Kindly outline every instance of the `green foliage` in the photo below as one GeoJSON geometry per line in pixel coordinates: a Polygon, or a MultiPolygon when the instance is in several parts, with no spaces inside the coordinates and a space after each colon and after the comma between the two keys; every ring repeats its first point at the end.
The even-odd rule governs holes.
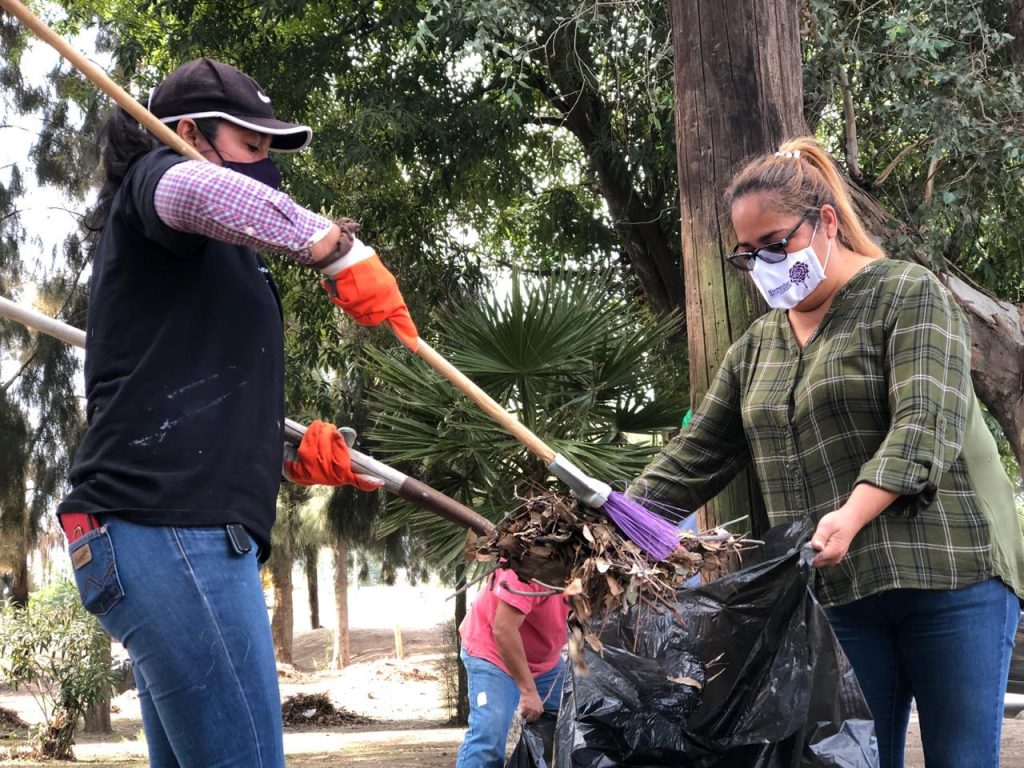
{"type": "Polygon", "coordinates": [[[402,0],[383,4],[163,0],[139,5],[116,0],[68,0],[69,27],[94,23],[99,15],[117,63],[115,77],[127,81],[141,95],[175,65],[200,54],[231,62],[254,76],[273,97],[278,114],[311,124],[318,134],[310,151],[283,161],[289,187],[305,204],[361,219],[365,236],[400,273],[412,306],[437,304],[477,275],[483,262],[543,267],[569,258],[583,264],[610,264],[622,242],[615,217],[659,224],[661,245],[678,259],[670,47],[663,3],[627,2],[598,5],[519,1],[511,3],[402,0]]]}
{"type": "Polygon", "coordinates": [[[927,255],[937,269],[952,263],[1001,298],[1016,303],[1024,301],[1024,87],[1019,62],[1024,40],[1016,40],[1007,32],[1010,4],[979,0],[845,0],[808,0],[808,32],[804,68],[807,118],[818,134],[839,151],[847,132],[842,109],[842,76],[845,72],[854,109],[863,175],[855,180],[883,201],[908,230],[890,241],[888,248],[898,255],[914,249],[927,255]]]}
{"type": "Polygon", "coordinates": [[[67,758],[71,756],[71,745],[77,721],[89,705],[100,700],[110,690],[115,678],[109,662],[109,639],[96,620],[82,606],[75,586],[66,580],[34,594],[26,607],[11,605],[0,608],[0,677],[14,688],[25,686],[33,693],[45,717],[45,725],[40,733],[41,751],[50,757],[67,758]]]}
{"type": "MultiPolygon", "coordinates": [[[[652,441],[634,442],[630,436],[676,427],[686,407],[686,398],[657,362],[661,349],[675,329],[674,319],[657,320],[637,305],[620,298],[606,275],[568,274],[530,283],[515,274],[506,299],[464,303],[447,312],[438,311],[432,325],[440,330],[437,341],[439,351],[547,443],[597,477],[620,485],[636,475],[654,450],[652,441]]],[[[515,494],[551,481],[543,465],[477,407],[409,353],[366,348],[367,370],[378,380],[370,399],[376,424],[370,434],[377,453],[406,464],[431,485],[495,520],[515,505],[515,494]]],[[[389,532],[409,523],[427,558],[443,567],[457,562],[463,531],[397,501],[380,529],[389,532]]]]}
{"type": "MultiPolygon", "coordinates": [[[[0,15],[0,103],[3,109],[0,132],[19,130],[8,125],[8,116],[30,115],[40,119],[43,129],[31,150],[28,164],[0,168],[0,296],[17,299],[34,288],[38,308],[81,325],[84,318],[84,293],[78,284],[86,259],[80,239],[73,233],[50,259],[40,252],[40,232],[28,232],[22,205],[34,171],[35,182],[56,188],[72,199],[80,200],[89,186],[97,159],[92,136],[97,115],[95,91],[65,64],[48,73],[45,83],[28,82],[20,68],[27,36],[14,18],[0,15]]],[[[6,363],[0,385],[0,521],[0,569],[23,574],[25,559],[41,528],[42,517],[62,489],[83,421],[73,389],[78,360],[66,345],[6,320],[0,320],[0,359],[6,363]]],[[[18,599],[25,600],[27,585],[22,580],[14,586],[18,599]]]]}

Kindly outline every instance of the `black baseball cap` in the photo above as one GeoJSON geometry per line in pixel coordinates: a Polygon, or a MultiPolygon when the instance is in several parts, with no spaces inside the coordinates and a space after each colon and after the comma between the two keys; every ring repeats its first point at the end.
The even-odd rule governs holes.
{"type": "Polygon", "coordinates": [[[187,62],[173,71],[150,94],[148,108],[162,123],[175,123],[184,118],[216,117],[272,137],[270,148],[277,151],[294,152],[305,148],[311,141],[312,131],[311,127],[279,121],[275,118],[270,99],[253,79],[232,66],[203,57],[187,62]]]}

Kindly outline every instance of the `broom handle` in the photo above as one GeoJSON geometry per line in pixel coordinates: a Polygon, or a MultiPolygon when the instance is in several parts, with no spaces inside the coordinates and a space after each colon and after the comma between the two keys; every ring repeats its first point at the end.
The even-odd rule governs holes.
{"type": "Polygon", "coordinates": [[[548,466],[555,458],[556,452],[514,416],[510,414],[477,385],[423,340],[419,337],[415,353],[478,405],[504,429],[511,434],[548,466]]]}
{"type": "MultiPolygon", "coordinates": [[[[370,456],[349,448],[353,467],[359,473],[373,476],[382,480],[386,489],[417,506],[463,527],[468,528],[481,535],[489,535],[494,527],[490,521],[454,499],[370,456]]],[[[81,330],[49,316],[0,296],[0,316],[14,320],[76,347],[85,347],[86,333],[81,330]]],[[[305,426],[290,419],[285,419],[285,435],[289,441],[298,444],[306,430],[305,426]]]]}
{"type": "MultiPolygon", "coordinates": [[[[184,156],[203,161],[207,160],[196,149],[185,141],[116,83],[101,69],[73,48],[18,0],[0,0],[0,6],[19,20],[38,37],[52,47],[166,145],[184,156]]],[[[448,520],[469,528],[482,535],[488,535],[493,529],[493,523],[467,507],[421,482],[370,457],[352,450],[353,466],[362,473],[373,474],[384,480],[386,488],[409,501],[448,520]]],[[[86,333],[54,319],[26,309],[0,296],[0,313],[76,346],[84,347],[86,333]]],[[[286,432],[301,439],[306,427],[287,419],[286,432]]]]}
{"type": "MultiPolygon", "coordinates": [[[[386,489],[415,505],[462,527],[470,529],[482,536],[486,536],[493,532],[495,525],[478,513],[428,485],[366,454],[360,452],[350,447],[349,451],[354,469],[361,474],[374,476],[383,481],[386,489]]],[[[305,426],[286,417],[285,422],[285,437],[297,446],[306,430],[305,426]]]]}
{"type": "MultiPolygon", "coordinates": [[[[164,143],[181,154],[196,159],[205,160],[195,148],[188,144],[113,81],[98,67],[76,51],[18,0],[0,0],[0,6],[19,19],[42,40],[50,45],[164,143]]],[[[522,424],[420,338],[416,353],[475,402],[507,431],[548,465],[554,458],[556,453],[530,430],[522,424]]]]}
{"type": "Polygon", "coordinates": [[[20,0],[0,0],[0,6],[13,16],[17,18],[38,37],[56,50],[84,75],[134,117],[161,141],[179,153],[192,159],[205,160],[199,152],[158,119],[147,109],[117,84],[101,69],[72,47],[29,10],[20,0]]]}

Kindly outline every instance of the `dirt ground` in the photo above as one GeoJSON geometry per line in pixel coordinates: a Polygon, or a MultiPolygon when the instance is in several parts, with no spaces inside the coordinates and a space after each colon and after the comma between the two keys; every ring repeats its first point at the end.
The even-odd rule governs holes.
{"type": "MultiPolygon", "coordinates": [[[[286,727],[285,748],[289,767],[308,768],[323,766],[358,766],[362,768],[436,768],[453,765],[464,730],[447,726],[437,667],[440,656],[440,629],[418,629],[403,631],[404,659],[396,660],[393,631],[366,629],[352,631],[353,664],[338,673],[323,669],[330,654],[331,630],[308,630],[295,637],[295,665],[279,669],[282,699],[298,693],[327,693],[335,706],[374,719],[374,724],[328,728],[286,727]]],[[[140,768],[147,764],[138,701],[133,690],[114,698],[113,735],[78,734],[74,750],[80,764],[98,768],[140,768]]],[[[40,721],[39,709],[29,694],[0,687],[0,706],[14,711],[29,723],[40,721]]],[[[4,766],[38,766],[46,763],[15,759],[0,762],[4,766]]],[[[6,741],[0,738],[0,751],[6,741]]]]}
{"type": "MultiPolygon", "coordinates": [[[[374,724],[337,727],[286,727],[285,750],[290,768],[350,767],[355,768],[452,768],[464,729],[448,727],[439,663],[442,657],[442,633],[439,623],[452,610],[443,590],[415,590],[398,604],[390,593],[367,590],[353,602],[352,665],[341,671],[327,671],[332,634],[330,629],[309,629],[303,622],[301,602],[296,601],[297,630],[294,643],[294,667],[279,670],[283,699],[297,693],[327,693],[336,706],[373,719],[374,724]],[[393,622],[402,619],[403,659],[396,659],[393,622]]],[[[74,749],[80,764],[92,768],[142,768],[146,764],[138,702],[132,690],[114,699],[113,735],[80,734],[74,749]]],[[[1017,768],[1024,765],[1024,719],[1004,719],[1001,768],[1017,768]]],[[[28,694],[0,687],[0,707],[14,710],[30,723],[40,721],[39,709],[28,694]]],[[[925,768],[917,736],[916,720],[912,720],[906,768],[925,768]]],[[[47,763],[0,759],[0,766],[41,766],[47,763]]],[[[13,745],[0,728],[0,754],[13,745]]]]}

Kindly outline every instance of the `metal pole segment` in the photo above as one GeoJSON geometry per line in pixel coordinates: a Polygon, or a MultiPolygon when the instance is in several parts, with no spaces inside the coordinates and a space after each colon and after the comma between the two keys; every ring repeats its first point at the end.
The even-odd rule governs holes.
{"type": "MultiPolygon", "coordinates": [[[[350,448],[352,466],[358,473],[379,478],[387,490],[422,508],[481,535],[488,535],[493,529],[493,523],[466,506],[396,469],[366,454],[350,448]]],[[[84,331],[30,308],[0,296],[0,316],[8,318],[77,347],[84,348],[86,336],[84,331]]],[[[284,428],[285,435],[289,442],[298,444],[306,430],[305,425],[286,418],[284,428]]]]}

